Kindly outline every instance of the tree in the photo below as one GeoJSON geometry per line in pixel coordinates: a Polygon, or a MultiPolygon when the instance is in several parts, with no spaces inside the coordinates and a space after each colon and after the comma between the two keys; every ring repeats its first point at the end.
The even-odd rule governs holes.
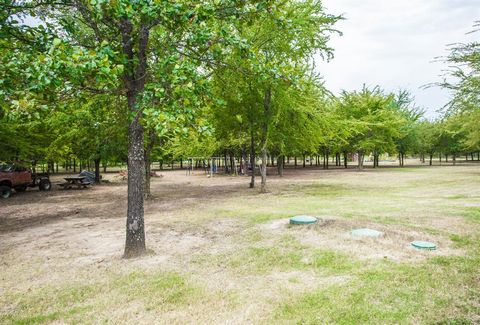
{"type": "MultiPolygon", "coordinates": [[[[39,50],[44,59],[32,62],[36,72],[32,78],[57,87],[56,93],[73,90],[94,93],[104,93],[119,96],[125,100],[129,113],[128,140],[128,164],[129,170],[125,257],[134,257],[146,252],[145,241],[143,201],[145,166],[144,161],[144,132],[142,121],[145,105],[149,98],[145,96],[145,89],[161,97],[163,88],[151,76],[157,61],[173,59],[165,54],[161,46],[151,47],[152,39],[169,38],[168,46],[174,46],[167,53],[176,52],[199,59],[197,65],[200,69],[209,67],[199,62],[210,62],[220,56],[230,43],[238,41],[233,26],[245,17],[252,16],[265,9],[268,1],[248,2],[239,1],[231,2],[205,1],[198,2],[132,1],[125,0],[115,1],[102,0],[92,1],[32,1],[18,3],[11,1],[6,2],[7,14],[1,17],[3,23],[8,22],[6,31],[15,31],[17,39],[25,38],[26,31],[32,29],[36,32],[47,30],[43,44],[44,48],[39,50]],[[37,27],[28,28],[12,18],[21,14],[35,16],[43,22],[37,27]]],[[[21,97],[26,94],[17,94],[21,97]]]]}
{"type": "MultiPolygon", "coordinates": [[[[444,60],[450,67],[445,78],[442,82],[435,84],[451,91],[453,97],[446,107],[447,109],[445,116],[448,119],[452,118],[462,121],[457,128],[461,128],[465,135],[464,143],[468,150],[479,150],[480,146],[480,132],[478,128],[480,121],[480,41],[474,41],[469,43],[460,43],[454,44],[449,48],[450,52],[444,60]],[[458,114],[458,118],[453,116],[458,114]]],[[[477,35],[480,27],[480,20],[474,24],[473,34],[477,35]]]]}
{"type": "Polygon", "coordinates": [[[440,127],[438,122],[432,122],[425,120],[418,123],[418,137],[419,151],[423,154],[429,154],[429,165],[431,166],[433,163],[433,155],[437,152],[438,148],[438,142],[440,131],[440,127]]]}
{"type": "MultiPolygon", "coordinates": [[[[373,153],[375,157],[384,152],[393,152],[395,145],[394,140],[399,134],[399,129],[400,121],[393,104],[394,100],[394,96],[384,94],[379,87],[370,90],[364,87],[361,92],[343,92],[338,103],[338,110],[339,118],[348,121],[348,131],[345,132],[350,135],[347,141],[351,149],[358,154],[358,168],[363,169],[364,155],[373,153]]],[[[378,157],[374,160],[378,163],[378,157]]]]}
{"type": "MultiPolygon", "coordinates": [[[[326,14],[321,2],[310,0],[306,1],[287,1],[270,6],[256,21],[245,21],[239,28],[240,36],[245,40],[245,44],[239,44],[226,60],[228,67],[235,67],[229,74],[230,82],[221,84],[224,87],[232,84],[238,93],[237,97],[230,89],[223,90],[224,95],[233,106],[241,107],[234,116],[238,116],[250,126],[250,140],[252,175],[251,187],[254,186],[255,149],[257,145],[261,154],[261,192],[266,192],[268,148],[272,128],[288,107],[287,95],[290,87],[297,88],[301,85],[298,81],[309,74],[313,55],[319,53],[327,57],[331,57],[331,50],[327,45],[329,32],[332,32],[332,25],[340,18],[326,14]]],[[[225,77],[221,76],[216,76],[220,81],[225,77]]]]}

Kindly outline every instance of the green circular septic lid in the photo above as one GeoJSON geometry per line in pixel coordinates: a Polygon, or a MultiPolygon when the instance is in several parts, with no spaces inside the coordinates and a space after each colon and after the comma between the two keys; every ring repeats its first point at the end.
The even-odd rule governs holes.
{"type": "Polygon", "coordinates": [[[311,216],[305,215],[298,215],[300,216],[295,216],[291,218],[290,219],[290,224],[303,225],[310,224],[314,224],[318,221],[317,218],[311,216]]]}
{"type": "Polygon", "coordinates": [[[364,237],[379,237],[383,235],[383,232],[378,231],[376,230],[365,228],[361,229],[356,229],[351,232],[351,233],[353,236],[364,237]]]}
{"type": "Polygon", "coordinates": [[[434,250],[436,249],[436,245],[434,243],[423,241],[414,241],[410,243],[412,246],[418,249],[430,250],[434,250]]]}

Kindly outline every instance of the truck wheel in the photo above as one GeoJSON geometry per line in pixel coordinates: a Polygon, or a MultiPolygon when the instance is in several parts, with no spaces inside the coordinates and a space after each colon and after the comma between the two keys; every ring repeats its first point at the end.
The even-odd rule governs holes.
{"type": "Polygon", "coordinates": [[[0,186],[0,197],[1,197],[5,199],[9,198],[11,194],[11,188],[8,186],[0,186]]]}
{"type": "Polygon", "coordinates": [[[19,186],[15,187],[15,191],[18,192],[25,192],[27,188],[27,186],[25,185],[21,186],[19,186]]]}
{"type": "Polygon", "coordinates": [[[42,191],[49,191],[51,188],[51,184],[49,180],[47,179],[41,179],[39,183],[39,189],[42,191]]]}

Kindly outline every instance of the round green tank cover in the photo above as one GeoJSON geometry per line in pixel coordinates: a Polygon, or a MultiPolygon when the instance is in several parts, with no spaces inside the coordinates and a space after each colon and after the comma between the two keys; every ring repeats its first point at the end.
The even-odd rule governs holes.
{"type": "Polygon", "coordinates": [[[435,244],[430,242],[422,241],[414,241],[410,243],[412,246],[418,249],[430,250],[434,250],[437,248],[435,244]]]}
{"type": "Polygon", "coordinates": [[[303,215],[298,215],[300,216],[295,216],[291,218],[290,219],[290,224],[301,225],[311,224],[315,224],[318,220],[317,218],[311,216],[303,215]]]}

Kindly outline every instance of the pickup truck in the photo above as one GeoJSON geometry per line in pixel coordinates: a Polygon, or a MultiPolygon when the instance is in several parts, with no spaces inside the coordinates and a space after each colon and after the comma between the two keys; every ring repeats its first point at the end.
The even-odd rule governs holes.
{"type": "Polygon", "coordinates": [[[51,185],[48,174],[33,174],[30,169],[24,167],[20,165],[14,164],[0,164],[0,198],[9,198],[14,188],[16,192],[25,192],[28,187],[38,187],[42,191],[51,189],[51,185]]]}

